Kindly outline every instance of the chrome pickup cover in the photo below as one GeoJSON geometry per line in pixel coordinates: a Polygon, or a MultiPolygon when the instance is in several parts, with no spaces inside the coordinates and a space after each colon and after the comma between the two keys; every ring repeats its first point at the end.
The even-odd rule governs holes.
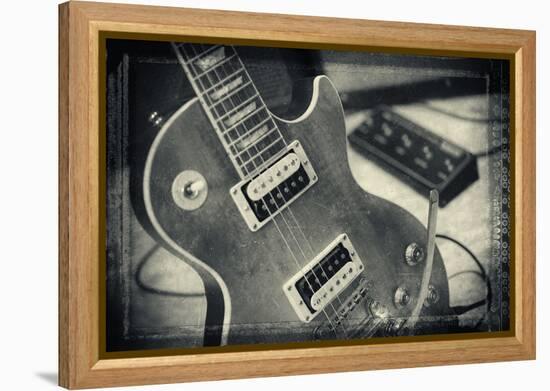
{"type": "Polygon", "coordinates": [[[266,224],[282,210],[288,206],[315,183],[318,179],[310,161],[309,161],[303,148],[298,141],[294,141],[286,147],[275,161],[254,178],[242,180],[230,189],[230,193],[239,211],[243,217],[250,231],[256,231],[266,224]]]}
{"type": "Polygon", "coordinates": [[[359,276],[364,269],[364,265],[352,244],[347,234],[341,234],[310,262],[283,285],[283,289],[290,303],[302,321],[308,323],[312,320],[335,298],[359,276]]]}

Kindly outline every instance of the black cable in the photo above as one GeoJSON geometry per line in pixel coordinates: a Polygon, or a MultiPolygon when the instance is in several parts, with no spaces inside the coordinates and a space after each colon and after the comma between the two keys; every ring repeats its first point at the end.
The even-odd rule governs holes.
{"type": "Polygon", "coordinates": [[[468,305],[460,306],[453,306],[452,308],[456,315],[461,315],[467,312],[486,304],[486,299],[484,299],[468,305]]]}
{"type": "Polygon", "coordinates": [[[486,271],[485,269],[479,260],[467,246],[453,238],[443,234],[437,234],[436,237],[438,238],[447,240],[455,244],[464,250],[469,255],[479,268],[479,272],[468,270],[456,273],[447,279],[453,278],[461,274],[468,273],[472,273],[477,274],[485,281],[487,289],[486,299],[465,306],[457,306],[451,308],[459,315],[485,304],[487,308],[486,314],[479,320],[475,326],[477,328],[490,309],[490,304],[492,300],[492,287],[486,271]]]}
{"type": "MultiPolygon", "coordinates": [[[[456,306],[452,307],[456,315],[460,315],[479,307],[482,305],[486,304],[487,300],[488,299],[484,299],[468,305],[462,306],[456,306]]],[[[473,274],[478,276],[486,281],[483,273],[476,270],[462,270],[464,271],[457,272],[453,274],[448,276],[448,280],[450,280],[461,275],[468,274],[473,274]]],[[[481,320],[484,318],[482,316],[481,320]]],[[[486,288],[489,289],[489,287],[486,288]]]]}
{"type": "Polygon", "coordinates": [[[472,259],[477,265],[480,270],[480,272],[483,276],[484,280],[487,276],[487,274],[483,266],[479,260],[468,247],[463,244],[457,240],[453,238],[443,234],[437,234],[436,237],[450,241],[454,243],[460,247],[468,253],[472,259]]]}

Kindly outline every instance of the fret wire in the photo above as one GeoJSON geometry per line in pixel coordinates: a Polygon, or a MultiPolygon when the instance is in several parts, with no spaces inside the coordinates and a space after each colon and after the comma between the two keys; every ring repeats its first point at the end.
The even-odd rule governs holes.
{"type": "MultiPolygon", "coordinates": [[[[275,159],[279,156],[279,152],[281,152],[282,151],[278,151],[277,153],[265,160],[261,163],[255,166],[252,170],[248,170],[246,167],[247,165],[254,164],[253,162],[249,162],[238,166],[243,172],[247,171],[245,175],[252,178],[253,177],[257,175],[263,171],[265,167],[269,167],[275,159]]],[[[286,140],[282,139],[283,145],[285,145],[285,141],[286,140]]]]}
{"type": "MultiPolygon", "coordinates": [[[[272,142],[267,146],[263,148],[257,153],[256,154],[251,156],[248,160],[244,161],[243,164],[245,164],[249,162],[262,154],[268,150],[274,145],[282,140],[282,139],[278,137],[277,139],[272,142]]],[[[254,144],[247,148],[247,149],[256,146],[255,144],[254,144]]],[[[243,151],[236,155],[236,156],[240,156],[244,151],[243,151]]]]}
{"type": "MultiPolygon", "coordinates": [[[[280,131],[280,130],[276,124],[275,123],[275,128],[278,134],[278,138],[282,139],[283,146],[287,146],[286,140],[285,140],[280,131]]],[[[263,106],[263,107],[267,108],[265,102],[254,84],[252,84],[253,87],[256,93],[259,97],[260,101],[263,106]]],[[[237,60],[240,64],[243,69],[245,69],[246,74],[248,75],[248,72],[246,72],[246,69],[240,57],[237,56],[237,60]]],[[[271,116],[268,111],[268,116],[271,117],[271,116]]],[[[267,160],[271,160],[271,157],[270,159],[267,160]]]]}
{"type": "Polygon", "coordinates": [[[229,98],[230,98],[237,93],[243,90],[247,87],[252,84],[252,81],[249,81],[244,84],[238,87],[233,91],[232,91],[219,100],[210,107],[213,108],[217,105],[223,103],[229,98]]]}
{"type": "MultiPolygon", "coordinates": [[[[237,72],[233,71],[229,71],[225,66],[221,68],[222,73],[229,73],[228,77],[223,77],[217,72],[217,67],[213,67],[204,72],[204,76],[200,76],[197,80],[200,80],[201,84],[205,84],[204,81],[208,81],[211,85],[209,88],[205,89],[203,87],[203,91],[210,90],[210,87],[218,86],[224,82],[222,81],[228,80],[237,75],[241,69],[238,69],[237,72]],[[213,81],[211,77],[215,78],[213,81]],[[215,79],[219,79],[216,81],[215,79]]],[[[210,103],[212,103],[212,99],[204,93],[200,95],[202,96],[206,106],[206,108],[211,114],[218,122],[221,117],[215,109],[214,111],[214,105],[210,103]]],[[[220,126],[223,128],[219,130],[223,133],[225,126],[222,124],[218,123],[218,126],[220,126]]],[[[231,47],[233,54],[232,56],[236,55],[236,51],[231,47]]],[[[221,65],[220,63],[215,65],[221,65]]]]}
{"type": "MultiPolygon", "coordinates": [[[[228,76],[221,79],[219,78],[221,77],[218,73],[214,67],[209,69],[208,71],[204,73],[208,81],[211,82],[210,78],[211,80],[212,73],[221,80],[215,84],[215,85],[219,85],[221,81],[222,80],[226,80],[227,79],[232,77],[230,76],[237,75],[241,70],[245,70],[241,62],[241,67],[235,72],[231,72],[228,76]],[[212,71],[214,72],[209,72],[212,71]]],[[[250,113],[247,117],[245,117],[240,121],[236,123],[231,127],[233,128],[226,129],[228,131],[224,132],[225,128],[226,128],[224,124],[219,124],[222,126],[222,134],[226,134],[232,132],[234,128],[238,128],[238,126],[242,124],[241,123],[245,121],[253,115],[258,113],[260,111],[259,109],[254,112],[250,113]]],[[[212,116],[216,115],[217,117],[217,112],[214,112],[213,107],[212,105],[208,105],[205,100],[204,102],[209,110],[212,116]]],[[[203,81],[203,75],[196,79],[202,84],[204,84],[203,81]]],[[[233,53],[231,57],[236,56],[237,54],[234,48],[230,47],[231,48],[233,53]]],[[[227,112],[224,115],[217,118],[218,124],[220,120],[220,119],[226,116],[227,112]]],[[[245,132],[247,132],[246,126],[242,125],[243,129],[244,127],[245,132]]],[[[253,97],[249,99],[247,101],[251,101],[253,97]]],[[[235,108],[233,108],[232,111],[235,111],[235,108]]],[[[251,82],[249,78],[248,77],[249,82],[251,82]]],[[[237,132],[238,135],[241,132],[237,132]]],[[[220,65],[219,63],[215,65],[220,65]]],[[[203,96],[204,98],[204,94],[202,94],[203,96]]],[[[242,76],[246,76],[246,73],[245,75],[242,76]]]]}
{"type": "Polygon", "coordinates": [[[208,83],[215,83],[220,80],[215,80],[220,78],[220,74],[218,72],[218,68],[221,68],[223,71],[231,73],[236,69],[241,68],[239,64],[232,61],[233,58],[237,58],[238,56],[235,50],[231,47],[219,46],[225,49],[223,53],[223,57],[217,59],[215,63],[206,67],[206,69],[202,68],[196,62],[192,64],[194,71],[193,77],[203,78],[201,79],[209,82],[205,85],[205,89],[208,83]],[[233,51],[229,51],[230,48],[233,51]]]}
{"type": "MultiPolygon", "coordinates": [[[[234,61],[233,58],[238,58],[237,54],[234,50],[232,55],[211,66],[209,69],[205,70],[201,75],[197,76],[205,86],[205,90],[209,89],[210,87],[223,85],[221,81],[225,81],[225,75],[229,76],[234,75],[237,77],[238,72],[242,69],[244,70],[240,63],[234,61]]],[[[246,79],[250,81],[250,78],[246,79]]]]}
{"type": "MultiPolygon", "coordinates": [[[[253,115],[259,114],[259,113],[263,107],[262,107],[249,114],[234,124],[229,128],[228,127],[224,133],[225,134],[229,133],[232,130],[237,128],[240,124],[244,129],[244,134],[250,134],[251,130],[246,128],[248,127],[245,124],[247,120],[251,118],[254,119],[253,115]]],[[[237,106],[232,109],[219,118],[218,121],[223,118],[225,118],[230,114],[245,106],[246,104],[259,96],[259,94],[257,94],[252,97],[247,99],[243,102],[237,103],[237,106]]],[[[234,94],[227,100],[226,98],[225,102],[229,101],[231,103],[235,105],[234,99],[232,98],[237,98],[237,100],[241,100],[239,95],[234,94]]],[[[245,66],[241,63],[241,68],[239,71],[242,69],[246,72],[245,66]]],[[[226,128],[223,123],[221,127],[226,128]]],[[[218,76],[217,72],[213,72],[218,76]]],[[[234,51],[235,55],[237,53],[234,51]]],[[[257,92],[255,88],[253,89],[257,92]]],[[[233,72],[232,74],[237,73],[233,72]]]]}
{"type": "MultiPolygon", "coordinates": [[[[254,89],[250,87],[253,85],[251,80],[241,80],[241,85],[239,85],[229,92],[225,91],[217,100],[213,100],[209,94],[208,99],[211,102],[209,108],[214,111],[219,118],[223,117],[229,112],[235,109],[241,103],[243,99],[247,98],[253,95],[254,89]]],[[[228,85],[239,79],[243,79],[243,76],[239,76],[228,82],[229,83],[224,83],[224,86],[210,94],[214,94],[218,91],[223,90],[228,85]]]]}
{"type": "Polygon", "coordinates": [[[220,84],[224,83],[231,78],[241,72],[245,72],[245,69],[241,68],[232,74],[228,75],[228,76],[221,80],[217,83],[209,87],[203,91],[201,92],[202,91],[197,92],[202,95],[204,95],[210,93],[211,90],[216,88],[219,87],[220,84]]]}
{"type": "Polygon", "coordinates": [[[243,75],[230,79],[223,83],[221,87],[213,91],[206,96],[209,103],[210,107],[217,109],[217,105],[221,105],[221,107],[225,109],[226,103],[233,103],[233,97],[237,97],[246,92],[246,89],[249,88],[253,81],[246,81],[243,75]]]}
{"type": "Polygon", "coordinates": [[[200,56],[197,52],[195,48],[196,44],[185,43],[180,45],[181,52],[183,65],[187,70],[187,76],[191,79],[193,78],[193,74],[197,74],[193,67],[191,62],[190,61],[186,61],[186,59],[192,58],[200,56]],[[191,51],[191,54],[188,54],[187,50],[191,51]],[[186,44],[188,47],[186,50],[186,44]]]}
{"type": "MultiPolygon", "coordinates": [[[[217,105],[212,105],[211,107],[218,117],[222,118],[230,114],[236,110],[238,111],[239,106],[243,106],[243,103],[247,101],[254,97],[258,97],[258,94],[255,94],[253,89],[249,87],[242,89],[226,99],[226,100],[217,105]]],[[[261,101],[259,100],[255,103],[259,106],[261,106],[261,101]]]]}
{"type": "Polygon", "coordinates": [[[180,44],[180,48],[182,53],[183,61],[183,65],[186,67],[187,71],[187,76],[188,76],[190,80],[197,73],[193,66],[193,64],[189,61],[184,61],[187,59],[197,57],[201,55],[197,53],[196,48],[195,50],[196,44],[185,43],[181,45],[180,44]],[[188,49],[192,52],[189,55],[187,52],[188,49]],[[187,45],[187,49],[186,50],[186,45],[187,45]]]}
{"type": "MultiPolygon", "coordinates": [[[[221,45],[214,45],[212,46],[206,50],[192,58],[187,60],[186,63],[188,65],[200,58],[204,56],[208,53],[212,51],[217,48],[221,47],[221,45]]],[[[188,43],[185,43],[181,45],[184,45],[188,43]]],[[[194,44],[190,44],[188,45],[192,45],[194,44]]]]}
{"type": "MultiPolygon", "coordinates": [[[[259,148],[257,144],[264,140],[268,137],[272,135],[275,128],[271,128],[267,133],[263,135],[251,145],[240,151],[235,154],[236,157],[241,157],[244,153],[249,151],[251,148],[256,147],[260,150],[264,150],[268,147],[259,148]]],[[[276,141],[281,139],[277,134],[276,137],[276,141]]]]}
{"type": "MultiPolygon", "coordinates": [[[[266,134],[262,135],[259,139],[254,141],[253,144],[247,147],[243,150],[239,152],[234,156],[239,157],[246,152],[255,147],[263,153],[267,150],[267,146],[262,148],[258,147],[259,143],[264,140],[268,137],[273,136],[274,131],[278,130],[275,124],[274,124],[273,128],[268,130],[266,134]]],[[[230,148],[232,148],[232,153],[235,148],[236,144],[246,138],[251,136],[257,129],[268,122],[272,118],[269,116],[262,120],[251,129],[246,129],[246,126],[242,125],[245,129],[245,133],[240,136],[234,141],[229,144],[230,148]]],[[[282,138],[279,132],[277,132],[277,139],[271,144],[275,144],[277,141],[282,140],[282,138]]],[[[244,102],[239,104],[237,108],[241,107],[251,100],[249,99],[244,102]]],[[[241,96],[237,96],[238,99],[241,96]]],[[[230,134],[227,135],[230,136],[230,134]]]]}
{"type": "MultiPolygon", "coordinates": [[[[220,45],[215,45],[201,52],[201,53],[193,57],[195,60],[190,60],[185,63],[189,69],[190,74],[191,72],[191,77],[197,78],[198,77],[202,77],[206,72],[202,71],[199,66],[196,65],[196,59],[202,58],[205,53],[224,47],[224,48],[228,48],[220,45]]],[[[187,44],[194,53],[197,53],[197,44],[187,44]]],[[[233,55],[236,55],[236,53],[233,49],[233,55]]],[[[187,54],[186,57],[190,57],[187,54]]],[[[185,50],[185,48],[182,49],[185,50]]],[[[202,48],[199,49],[202,50],[202,48]]]]}
{"type": "MultiPolygon", "coordinates": [[[[256,94],[258,94],[263,106],[267,107],[264,100],[258,90],[256,86],[253,83],[253,87],[256,92],[256,94]]],[[[237,55],[237,60],[242,68],[248,73],[243,63],[241,58],[238,56],[237,55]]],[[[277,126],[277,129],[281,137],[284,140],[280,131],[277,126]]],[[[286,147],[286,140],[285,142],[284,141],[286,147]]],[[[236,54],[236,51],[235,52],[236,54]]]]}
{"type": "MultiPolygon", "coordinates": [[[[204,90],[204,86],[202,86],[202,81],[197,79],[193,79],[190,73],[191,71],[189,67],[185,62],[183,56],[187,54],[183,46],[180,51],[175,44],[172,44],[174,48],[176,55],[188,77],[189,80],[193,88],[197,94],[202,104],[206,105],[204,98],[200,92],[199,84],[204,90]]],[[[243,179],[247,174],[237,161],[229,149],[223,135],[220,134],[221,132],[214,119],[211,112],[207,108],[207,116],[211,117],[211,121],[220,141],[222,144],[235,168],[239,174],[243,179]]],[[[240,69],[244,71],[244,68],[240,69]]],[[[241,61],[241,66],[243,65],[241,61]]]]}
{"type": "Polygon", "coordinates": [[[217,121],[222,121],[230,114],[232,114],[245,106],[258,97],[257,93],[256,95],[250,97],[246,99],[242,102],[238,103],[238,105],[234,107],[230,110],[226,112],[221,116],[217,117],[217,121]]]}
{"type": "MultiPolygon", "coordinates": [[[[274,153],[269,150],[265,150],[259,153],[252,158],[243,163],[240,163],[239,167],[244,171],[248,171],[248,174],[253,174],[258,173],[263,171],[265,167],[269,167],[273,161],[280,157],[283,152],[283,148],[277,145],[277,149],[274,153]],[[256,167],[251,170],[247,167],[251,165],[256,167]],[[262,155],[268,153],[268,151],[270,156],[263,157],[262,155]],[[258,158],[264,161],[262,162],[257,162],[258,158]]],[[[277,141],[280,142],[283,147],[285,142],[282,138],[277,141]]]]}
{"type": "MultiPolygon", "coordinates": [[[[195,78],[202,84],[204,84],[202,79],[206,75],[209,82],[211,82],[210,77],[213,71],[215,76],[220,77],[215,70],[218,66],[222,65],[224,61],[226,62],[238,54],[236,52],[233,47],[227,47],[233,49],[233,54],[220,63],[216,64],[211,68],[207,70],[195,78]]],[[[223,82],[228,80],[231,76],[235,75],[242,70],[242,66],[241,69],[238,69],[237,72],[231,72],[231,74],[218,81],[207,89],[208,91],[212,87],[218,86],[223,82]]],[[[209,96],[208,99],[212,104],[208,105],[210,109],[213,109],[216,104],[225,102],[228,100],[225,98],[221,101],[214,103],[209,96]]],[[[230,95],[232,96],[239,91],[243,90],[245,86],[241,86],[237,91],[230,95]]],[[[190,48],[194,50],[197,45],[189,44],[190,48]]],[[[250,79],[248,82],[245,82],[246,87],[251,83],[250,79]]],[[[195,58],[200,57],[204,52],[194,57],[195,58]]],[[[207,91],[203,88],[203,94],[207,91]]],[[[207,51],[212,49],[211,46],[207,51]]],[[[218,48],[223,47],[218,45],[218,48]]]]}
{"type": "MultiPolygon", "coordinates": [[[[267,112],[267,110],[265,106],[261,106],[261,107],[252,112],[248,114],[244,117],[239,120],[228,128],[226,128],[223,132],[222,130],[222,134],[226,134],[237,126],[241,124],[255,115],[259,114],[264,108],[267,112]]],[[[246,133],[249,133],[248,129],[246,133]]]]}
{"type": "MultiPolygon", "coordinates": [[[[272,149],[279,143],[283,146],[287,145],[276,123],[261,136],[250,145],[235,154],[236,144],[253,135],[261,126],[265,126],[272,118],[258,90],[252,81],[236,50],[232,46],[214,45],[204,49],[204,45],[198,46],[190,44],[185,48],[182,43],[179,47],[188,60],[184,64],[189,72],[188,76],[191,80],[196,92],[209,114],[216,124],[215,128],[219,133],[220,139],[240,174],[246,177],[273,159],[267,155],[273,154],[272,149]],[[204,58],[221,47],[225,48],[224,55],[229,52],[229,56],[223,58],[209,68],[199,73],[198,69],[204,69],[194,63],[198,60],[204,58]],[[260,107],[247,114],[228,127],[222,122],[255,100],[257,98],[260,107]],[[238,85],[233,91],[223,92],[224,84],[241,77],[243,78],[242,85],[238,85]],[[251,151],[255,147],[258,152],[243,163],[239,156],[251,151]],[[221,92],[215,102],[208,94],[218,90],[221,92]],[[275,138],[270,144],[262,148],[258,146],[271,138],[275,138]],[[219,116],[218,111],[226,111],[226,106],[235,105],[230,110],[219,116]],[[259,158],[263,160],[265,155],[268,160],[262,164],[253,161],[259,158]],[[248,97],[248,89],[252,85],[252,96],[248,97]],[[250,166],[251,162],[258,166],[255,170],[250,166]],[[187,55],[188,50],[193,53],[187,55]],[[261,114],[264,108],[266,113],[261,114]],[[264,114],[268,117],[263,118],[264,114]],[[236,61],[232,61],[236,57],[236,61]]],[[[279,155],[276,150],[274,156],[279,155]]]]}
{"type": "Polygon", "coordinates": [[[280,132],[278,132],[277,140],[268,147],[264,148],[253,157],[250,158],[246,161],[239,164],[240,168],[243,172],[245,171],[248,173],[245,175],[252,177],[263,170],[264,168],[269,166],[283,151],[283,148],[279,148],[275,153],[265,159],[262,156],[264,153],[269,152],[271,148],[278,143],[281,143],[283,147],[286,146],[286,142],[282,136],[280,132]],[[259,157],[262,157],[263,162],[259,164],[252,162],[259,157]],[[250,171],[246,166],[251,164],[255,165],[257,166],[250,171]]]}
{"type": "MultiPolygon", "coordinates": [[[[229,144],[228,144],[230,147],[241,141],[252,133],[254,132],[263,125],[267,123],[271,118],[272,117],[267,117],[259,123],[245,133],[235,140],[234,140],[229,144]]],[[[276,126],[272,129],[272,130],[276,130],[276,126]]]]}
{"type": "MultiPolygon", "coordinates": [[[[245,76],[239,76],[241,68],[237,67],[234,63],[230,64],[231,65],[226,64],[222,66],[218,74],[218,69],[214,70],[214,75],[208,73],[200,78],[205,86],[204,91],[210,94],[214,93],[225,86],[230,80],[234,80],[239,77],[243,77],[245,76]],[[211,91],[211,87],[215,87],[215,91],[211,91]],[[231,78],[235,75],[235,79],[231,78]]],[[[244,81],[251,80],[249,79],[244,81]]]]}
{"type": "Polygon", "coordinates": [[[206,75],[210,72],[215,70],[217,68],[225,64],[231,60],[235,57],[236,57],[236,54],[232,54],[231,56],[227,57],[214,65],[210,68],[204,71],[200,74],[192,78],[196,79],[195,80],[200,78],[206,75]]]}

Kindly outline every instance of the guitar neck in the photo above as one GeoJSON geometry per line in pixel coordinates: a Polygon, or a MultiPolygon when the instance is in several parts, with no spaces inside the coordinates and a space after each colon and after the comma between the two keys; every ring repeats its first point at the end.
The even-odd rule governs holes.
{"type": "Polygon", "coordinates": [[[211,123],[241,179],[254,176],[259,172],[286,147],[286,142],[233,46],[173,43],[172,45],[181,64],[211,123]]]}

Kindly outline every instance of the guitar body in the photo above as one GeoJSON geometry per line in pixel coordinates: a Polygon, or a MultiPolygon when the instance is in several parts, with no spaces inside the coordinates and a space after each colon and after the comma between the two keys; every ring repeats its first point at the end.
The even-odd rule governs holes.
{"type": "MultiPolygon", "coordinates": [[[[367,193],[354,180],[348,163],[343,112],[338,95],[328,78],[321,76],[314,79],[309,106],[299,118],[291,121],[274,118],[287,141],[299,140],[318,176],[318,181],[272,220],[256,232],[249,230],[230,195],[230,189],[240,180],[197,98],[184,105],[163,126],[149,150],[142,180],[143,210],[137,212],[150,234],[168,249],[193,267],[203,279],[207,298],[205,345],[310,341],[319,338],[327,339],[361,337],[361,333],[350,333],[353,327],[371,316],[367,302],[359,304],[341,327],[332,333],[320,335],[314,331],[336,313],[339,305],[364,277],[369,281],[369,298],[377,301],[387,308],[392,318],[407,318],[418,299],[425,264],[410,266],[404,260],[405,248],[413,242],[425,247],[427,239],[426,228],[409,213],[396,205],[367,193]],[[300,320],[285,294],[282,286],[339,235],[348,234],[364,265],[363,273],[325,311],[308,324],[300,320]],[[171,189],[174,180],[183,170],[193,170],[203,175],[207,184],[208,194],[203,206],[192,211],[182,209],[174,202],[171,189]],[[411,304],[401,309],[393,302],[397,287],[406,287],[411,297],[411,304]]],[[[427,318],[451,316],[447,278],[440,254],[436,249],[430,282],[437,290],[440,299],[432,305],[423,307],[420,317],[427,318]]],[[[385,335],[383,329],[367,335],[385,335]]]]}

